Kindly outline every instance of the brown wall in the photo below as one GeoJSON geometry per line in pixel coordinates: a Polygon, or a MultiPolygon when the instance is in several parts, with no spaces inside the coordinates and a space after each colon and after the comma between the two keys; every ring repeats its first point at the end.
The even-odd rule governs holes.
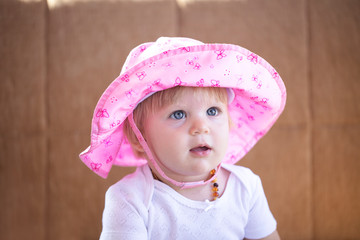
{"type": "Polygon", "coordinates": [[[188,36],[207,42],[223,42],[241,45],[264,57],[279,71],[287,86],[288,100],[285,112],[271,131],[240,163],[251,168],[260,175],[273,212],[278,221],[278,229],[283,239],[360,239],[360,70],[360,2],[355,0],[195,0],[184,7],[179,7],[174,0],[154,0],[134,1],[126,0],[60,1],[54,6],[40,0],[27,2],[2,0],[0,6],[0,106],[1,112],[0,141],[0,239],[97,239],[101,230],[101,217],[106,189],[120,178],[133,170],[114,167],[106,181],[98,177],[78,160],[78,153],[89,145],[90,123],[93,109],[103,90],[118,74],[129,49],[142,42],[153,41],[159,36],[188,36]]]}

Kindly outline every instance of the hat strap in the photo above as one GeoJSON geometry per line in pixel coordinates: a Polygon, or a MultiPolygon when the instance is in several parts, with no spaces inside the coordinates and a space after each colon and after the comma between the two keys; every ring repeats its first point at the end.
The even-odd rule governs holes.
{"type": "Polygon", "coordinates": [[[131,113],[128,117],[128,118],[130,125],[134,132],[140,144],[147,155],[149,160],[159,175],[172,184],[182,189],[191,188],[204,185],[212,181],[216,178],[217,174],[218,173],[221,166],[221,162],[217,167],[214,175],[212,175],[210,179],[202,181],[190,182],[179,182],[167,176],[163,171],[156,161],[146,141],[137,127],[134,121],[133,117],[133,113],[131,113]]]}

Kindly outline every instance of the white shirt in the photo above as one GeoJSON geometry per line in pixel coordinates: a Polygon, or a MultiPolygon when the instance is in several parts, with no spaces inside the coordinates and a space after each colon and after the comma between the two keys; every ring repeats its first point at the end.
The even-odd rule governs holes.
{"type": "Polygon", "coordinates": [[[223,164],[224,168],[231,172],[226,188],[222,196],[215,201],[210,202],[194,201],[186,198],[164,183],[154,180],[148,166],[139,167],[136,172],[127,176],[109,188],[106,194],[105,208],[103,215],[103,228],[100,238],[101,240],[124,239],[134,240],[147,239],[154,239],[158,240],[165,239],[204,239],[208,240],[215,239],[223,239],[227,240],[249,238],[255,239],[265,237],[276,230],[276,221],[271,213],[262,187],[260,178],[248,169],[240,166],[223,164]]]}

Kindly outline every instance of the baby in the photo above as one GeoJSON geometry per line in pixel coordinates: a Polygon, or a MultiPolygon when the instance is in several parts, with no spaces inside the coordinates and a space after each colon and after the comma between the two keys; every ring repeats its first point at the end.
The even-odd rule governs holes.
{"type": "Polygon", "coordinates": [[[99,239],[280,239],[276,230],[276,222],[270,211],[259,177],[246,168],[235,165],[272,126],[281,113],[285,105],[286,93],[284,85],[279,75],[266,61],[255,54],[238,46],[227,44],[207,44],[188,38],[160,38],[154,43],[145,43],[135,48],[128,57],[120,75],[108,88],[101,97],[95,109],[92,125],[91,146],[79,155],[84,163],[100,176],[106,177],[112,165],[129,166],[137,166],[137,170],[109,188],[107,192],[103,220],[103,230],[99,239]]]}

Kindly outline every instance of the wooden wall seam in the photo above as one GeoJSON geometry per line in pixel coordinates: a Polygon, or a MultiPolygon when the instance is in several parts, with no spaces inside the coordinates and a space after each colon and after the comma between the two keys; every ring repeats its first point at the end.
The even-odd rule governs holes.
{"type": "Polygon", "coordinates": [[[45,94],[45,105],[46,127],[47,131],[46,132],[46,165],[45,169],[46,173],[45,192],[46,199],[45,206],[45,217],[44,215],[45,222],[44,226],[45,230],[44,235],[44,239],[50,239],[50,225],[51,221],[50,216],[50,177],[51,179],[50,172],[50,136],[49,125],[50,115],[49,117],[50,111],[50,106],[49,102],[51,101],[49,94],[49,54],[49,43],[50,45],[49,36],[49,18],[50,12],[49,5],[47,0],[42,0],[45,6],[44,9],[45,26],[44,27],[45,37],[44,35],[45,41],[45,60],[46,64],[45,73],[45,84],[44,88],[45,94]]]}
{"type": "Polygon", "coordinates": [[[311,221],[310,227],[311,225],[311,239],[315,238],[314,228],[315,230],[314,211],[315,206],[314,191],[315,191],[314,186],[314,176],[315,172],[314,167],[314,150],[313,146],[314,138],[313,133],[314,135],[313,114],[314,110],[313,107],[312,90],[312,86],[311,82],[313,81],[312,74],[312,60],[310,56],[311,46],[311,38],[312,36],[311,31],[312,21],[311,23],[310,2],[312,0],[305,0],[305,6],[306,24],[307,32],[306,30],[307,37],[306,43],[307,67],[307,76],[309,97],[308,101],[309,117],[308,121],[310,134],[309,135],[309,144],[308,146],[310,150],[310,162],[311,160],[310,169],[311,182],[310,187],[311,197],[310,201],[311,221]]]}

